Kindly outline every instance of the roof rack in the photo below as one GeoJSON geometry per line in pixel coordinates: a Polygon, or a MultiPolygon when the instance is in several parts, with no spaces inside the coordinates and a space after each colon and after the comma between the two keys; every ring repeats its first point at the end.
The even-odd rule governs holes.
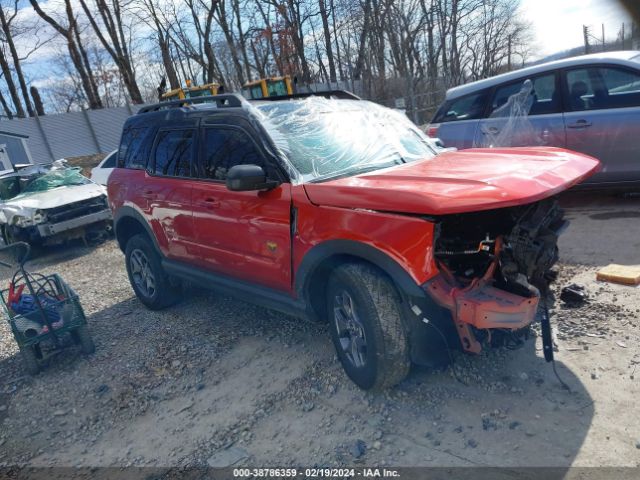
{"type": "Polygon", "coordinates": [[[205,103],[215,103],[217,108],[241,107],[246,100],[238,94],[221,94],[219,95],[213,95],[183,99],[179,100],[161,102],[143,107],[137,112],[139,114],[174,108],[188,107],[194,104],[205,103]]]}
{"type": "Polygon", "coordinates": [[[344,90],[327,90],[323,91],[298,93],[288,95],[271,96],[262,98],[250,99],[252,101],[273,101],[306,98],[313,96],[320,96],[328,99],[331,98],[354,100],[361,100],[361,98],[351,92],[344,90]]]}

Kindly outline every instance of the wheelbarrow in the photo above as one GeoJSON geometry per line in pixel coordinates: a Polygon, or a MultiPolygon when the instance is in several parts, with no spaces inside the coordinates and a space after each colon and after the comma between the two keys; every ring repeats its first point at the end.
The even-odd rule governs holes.
{"type": "Polygon", "coordinates": [[[28,272],[24,267],[30,252],[30,246],[24,242],[17,242],[0,248],[0,266],[9,269],[13,274],[6,289],[0,290],[1,302],[12,332],[19,348],[26,371],[33,376],[39,373],[47,352],[53,352],[77,344],[83,353],[90,354],[95,351],[95,346],[87,326],[86,318],[77,294],[73,290],[58,274],[46,275],[28,272]]]}

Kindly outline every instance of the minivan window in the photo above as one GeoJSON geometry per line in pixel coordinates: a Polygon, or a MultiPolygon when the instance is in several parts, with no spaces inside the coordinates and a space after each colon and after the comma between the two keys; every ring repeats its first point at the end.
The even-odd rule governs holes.
{"type": "Polygon", "coordinates": [[[124,129],[120,145],[117,155],[117,159],[118,167],[122,168],[137,169],[142,169],[146,168],[147,158],[148,158],[145,138],[149,131],[149,127],[132,127],[124,129]]]}
{"type": "Polygon", "coordinates": [[[568,104],[570,110],[579,111],[640,106],[640,73],[621,68],[611,67],[591,67],[567,71],[566,78],[569,95],[568,104]]]}
{"type": "Polygon", "coordinates": [[[158,133],[154,157],[154,166],[153,171],[156,175],[180,177],[189,177],[191,174],[191,163],[193,156],[193,150],[195,130],[189,129],[183,129],[181,130],[165,130],[158,133]]]}
{"type": "MultiPolygon", "coordinates": [[[[531,93],[531,106],[527,115],[536,115],[557,113],[561,112],[560,97],[556,91],[556,81],[555,72],[530,79],[533,86],[531,93]]],[[[497,87],[492,98],[491,105],[491,111],[494,112],[499,108],[506,104],[511,96],[517,94],[521,89],[526,78],[516,82],[497,87]]]]}
{"type": "Polygon", "coordinates": [[[236,165],[244,165],[251,164],[260,166],[264,169],[266,169],[264,158],[258,150],[254,143],[248,135],[241,130],[229,128],[208,128],[205,132],[205,148],[201,176],[202,178],[224,181],[230,168],[236,165]]]}
{"type": "Polygon", "coordinates": [[[477,93],[465,96],[446,102],[440,110],[434,119],[434,123],[441,123],[455,121],[477,119],[481,117],[484,112],[487,99],[487,92],[483,91],[477,93]]]}

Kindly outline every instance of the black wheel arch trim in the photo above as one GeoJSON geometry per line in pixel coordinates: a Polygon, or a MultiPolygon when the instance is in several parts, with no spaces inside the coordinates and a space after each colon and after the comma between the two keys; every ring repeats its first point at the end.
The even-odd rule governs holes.
{"type": "Polygon", "coordinates": [[[150,226],[141,213],[134,208],[129,206],[122,206],[113,214],[113,225],[115,237],[118,242],[120,249],[124,252],[126,246],[121,244],[118,235],[118,226],[124,218],[131,218],[141,225],[153,243],[154,247],[159,254],[161,253],[157,240],[150,226]]]}
{"type": "Polygon", "coordinates": [[[384,252],[370,245],[358,241],[338,239],[323,242],[313,247],[304,257],[296,273],[295,282],[295,291],[299,298],[306,298],[310,280],[314,272],[324,261],[336,256],[345,255],[360,258],[376,266],[390,276],[401,292],[409,296],[424,296],[425,292],[420,286],[400,264],[384,252]]]}

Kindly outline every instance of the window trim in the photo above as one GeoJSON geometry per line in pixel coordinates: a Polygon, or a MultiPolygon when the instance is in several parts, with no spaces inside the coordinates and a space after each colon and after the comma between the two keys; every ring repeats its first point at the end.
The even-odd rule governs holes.
{"type": "Polygon", "coordinates": [[[609,110],[618,110],[628,108],[639,108],[639,106],[614,107],[600,108],[596,109],[576,110],[571,109],[569,103],[569,86],[567,77],[567,73],[570,71],[586,69],[610,68],[622,70],[640,76],[640,69],[636,69],[626,65],[611,63],[598,63],[592,64],[577,65],[563,68],[560,72],[561,74],[563,94],[563,113],[584,113],[609,110]]]}
{"type": "MultiPolygon", "coordinates": [[[[204,166],[205,151],[206,145],[206,130],[211,129],[218,129],[235,130],[240,131],[246,135],[253,144],[256,150],[263,160],[265,165],[270,165],[273,170],[278,171],[278,167],[271,161],[269,156],[265,154],[262,148],[251,133],[243,127],[226,123],[209,123],[203,122],[199,128],[199,135],[201,139],[200,145],[198,149],[197,159],[195,164],[196,170],[193,180],[226,185],[226,180],[213,179],[200,176],[204,166]]],[[[270,172],[264,172],[267,176],[267,180],[271,180],[268,174],[270,172]]],[[[274,180],[283,181],[279,178],[274,180]]]]}
{"type": "Polygon", "coordinates": [[[150,157],[147,162],[146,173],[150,176],[158,178],[183,179],[190,180],[194,179],[194,158],[195,158],[199,147],[198,136],[198,126],[190,126],[188,127],[161,127],[156,131],[151,151],[150,157]],[[190,130],[194,132],[193,139],[193,145],[191,153],[190,170],[189,177],[172,175],[163,175],[155,173],[156,157],[156,152],[159,141],[160,134],[164,132],[183,131],[190,130]]]}
{"type": "Polygon", "coordinates": [[[492,107],[494,97],[497,90],[504,87],[521,83],[528,79],[533,81],[537,78],[545,76],[554,75],[554,82],[556,91],[560,93],[560,100],[557,112],[531,115],[527,114],[527,117],[540,117],[546,115],[556,115],[564,113],[565,95],[561,83],[561,79],[562,77],[559,70],[553,69],[543,72],[539,72],[533,75],[523,76],[517,79],[495,85],[491,89],[489,98],[487,102],[484,114],[482,119],[490,118],[490,116],[493,112],[492,107]]]}

